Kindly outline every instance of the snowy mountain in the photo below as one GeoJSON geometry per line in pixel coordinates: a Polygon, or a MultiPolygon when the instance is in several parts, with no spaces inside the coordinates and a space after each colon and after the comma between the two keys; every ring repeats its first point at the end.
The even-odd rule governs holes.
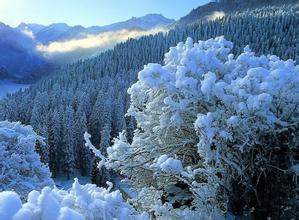
{"type": "Polygon", "coordinates": [[[91,27],[87,30],[91,33],[97,33],[109,31],[115,31],[125,29],[139,28],[143,30],[149,30],[154,28],[163,27],[170,25],[175,22],[175,20],[166,18],[163,15],[159,14],[149,14],[142,17],[137,18],[133,17],[127,21],[115,23],[113,24],[100,27],[91,27]]]}
{"type": "MultiPolygon", "coordinates": [[[[45,76],[44,66],[55,65],[58,58],[60,61],[59,65],[79,59],[91,56],[100,52],[99,47],[103,50],[113,47],[118,42],[125,40],[129,37],[137,37],[146,34],[145,32],[156,28],[167,27],[175,21],[167,18],[159,14],[150,14],[145,16],[137,18],[134,17],[126,21],[104,26],[99,26],[85,27],[78,25],[74,26],[70,26],[64,23],[56,23],[46,26],[39,24],[30,24],[22,23],[15,28],[8,26],[0,22],[0,65],[1,69],[0,78],[7,78],[8,74],[12,78],[21,78],[33,74],[36,78],[37,72],[41,70],[45,76]],[[57,53],[52,51],[51,43],[58,43],[71,42],[71,45],[74,45],[73,41],[78,39],[83,41],[75,42],[75,52],[71,51],[70,53],[63,51],[58,51],[58,57],[53,58],[57,53]],[[101,39],[107,36],[96,36],[105,32],[115,32],[114,38],[108,37],[112,41],[101,43],[101,39]],[[86,48],[86,41],[99,42],[94,45],[92,49],[86,48]],[[38,46],[45,47],[47,52],[38,49],[38,46]],[[94,39],[85,39],[91,36],[95,36],[94,39]],[[69,60],[64,58],[69,56],[69,60]],[[109,47],[104,44],[109,44],[109,47]],[[50,49],[47,48],[49,45],[50,49]]],[[[68,48],[68,45],[62,45],[61,48],[68,48]]]]}
{"type": "Polygon", "coordinates": [[[36,40],[40,43],[46,44],[52,41],[53,41],[57,40],[60,36],[71,28],[71,27],[64,23],[54,23],[42,29],[38,32],[35,34],[36,40]]]}
{"type": "Polygon", "coordinates": [[[23,30],[13,28],[0,22],[0,65],[3,73],[4,72],[11,77],[17,77],[24,76],[29,74],[37,67],[41,65],[45,62],[43,58],[35,50],[35,40],[26,32],[21,31],[23,30]]]}
{"type": "Polygon", "coordinates": [[[85,36],[87,32],[87,28],[84,27],[80,25],[76,25],[76,26],[71,27],[66,31],[61,34],[56,40],[65,40],[81,38],[85,36]]]}
{"type": "Polygon", "coordinates": [[[23,23],[19,24],[17,28],[24,31],[30,31],[34,34],[38,33],[40,31],[46,27],[44,25],[36,24],[32,24],[28,23],[28,24],[21,22],[23,23]]]}
{"type": "Polygon", "coordinates": [[[92,26],[86,28],[80,25],[78,25],[71,27],[65,24],[53,24],[43,29],[36,33],[36,39],[40,42],[46,44],[52,41],[63,41],[73,39],[79,39],[84,37],[90,34],[99,34],[105,32],[113,32],[123,30],[141,30],[145,31],[157,28],[166,27],[170,25],[175,22],[175,20],[166,18],[160,14],[149,14],[144,16],[136,18],[137,17],[132,17],[131,19],[121,22],[114,23],[109,25],[101,26],[92,26]]]}
{"type": "Polygon", "coordinates": [[[166,27],[170,25],[175,22],[175,20],[167,18],[160,14],[150,14],[140,17],[132,17],[131,19],[121,22],[114,23],[109,25],[102,26],[98,26],[84,27],[80,25],[70,26],[64,23],[55,23],[48,26],[45,26],[37,24],[28,24],[22,23],[16,28],[24,31],[31,31],[39,43],[47,44],[51,42],[56,41],[75,39],[81,38],[89,34],[98,34],[104,32],[110,32],[122,30],[150,30],[155,28],[166,27]]]}

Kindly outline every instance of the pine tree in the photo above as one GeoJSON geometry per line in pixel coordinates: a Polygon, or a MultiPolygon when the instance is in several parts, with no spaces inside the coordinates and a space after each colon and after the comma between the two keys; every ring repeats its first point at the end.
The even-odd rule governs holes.
{"type": "Polygon", "coordinates": [[[45,92],[41,93],[38,93],[35,98],[34,103],[34,105],[32,111],[32,115],[30,120],[30,124],[34,127],[37,127],[39,123],[40,123],[43,121],[43,117],[44,117],[47,115],[49,102],[48,94],[45,92]]]}
{"type": "MultiPolygon", "coordinates": [[[[99,168],[97,165],[99,161],[98,162],[98,158],[95,158],[93,165],[92,176],[91,174],[92,182],[95,184],[99,186],[105,186],[106,182],[111,180],[111,173],[104,167],[99,168]]],[[[111,135],[110,137],[111,130],[111,126],[110,124],[106,124],[101,132],[101,141],[99,150],[104,154],[102,155],[107,155],[107,149],[110,145],[111,135]]]]}
{"type": "Polygon", "coordinates": [[[70,179],[70,177],[73,173],[75,168],[75,157],[74,142],[75,144],[74,137],[74,114],[73,110],[71,106],[67,106],[65,112],[64,111],[63,124],[63,143],[62,154],[63,152],[62,158],[63,166],[62,168],[67,177],[67,179],[70,179]]]}
{"type": "Polygon", "coordinates": [[[76,163],[81,171],[81,175],[84,176],[89,176],[91,171],[91,158],[92,158],[90,150],[85,146],[84,138],[83,136],[84,134],[87,130],[87,120],[84,112],[78,111],[76,114],[76,119],[75,130],[76,130],[75,134],[76,138],[76,163]]]}

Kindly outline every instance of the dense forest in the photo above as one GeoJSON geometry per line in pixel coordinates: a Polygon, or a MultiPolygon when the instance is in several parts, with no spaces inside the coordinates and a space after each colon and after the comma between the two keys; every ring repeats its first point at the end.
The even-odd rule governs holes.
{"type": "MultiPolygon", "coordinates": [[[[161,219],[196,220],[215,219],[219,220],[236,219],[299,219],[299,83],[298,18],[299,4],[292,4],[293,0],[280,1],[272,0],[216,0],[195,9],[165,32],[128,40],[96,56],[53,70],[51,74],[30,87],[0,99],[0,219],[10,220],[76,220],[127,219],[138,220],[161,219]],[[220,17],[212,16],[207,19],[202,18],[207,14],[211,15],[225,5],[220,17]]],[[[0,68],[0,78],[8,74],[0,68]]]]}
{"type": "MultiPolygon", "coordinates": [[[[291,5],[277,7],[271,6],[229,15],[213,21],[200,21],[184,27],[176,27],[168,32],[142,37],[138,39],[130,39],[126,42],[118,44],[114,49],[105,52],[93,58],[81,60],[58,70],[50,76],[40,81],[28,89],[9,95],[0,101],[0,120],[19,121],[25,124],[30,124],[39,135],[45,137],[46,147],[39,145],[38,149],[43,161],[48,163],[51,171],[54,176],[61,174],[71,176],[75,169],[79,169],[83,175],[88,175],[92,172],[95,162],[91,153],[84,145],[83,133],[87,130],[92,136],[92,141],[94,145],[103,150],[109,146],[112,139],[125,129],[127,138],[131,142],[136,122],[133,117],[124,115],[130,104],[130,100],[126,90],[136,81],[138,72],[142,69],[144,64],[151,63],[163,63],[164,53],[171,47],[181,41],[185,41],[187,37],[192,37],[194,41],[205,40],[218,36],[224,35],[226,39],[234,42],[233,53],[237,55],[243,52],[243,48],[247,45],[258,55],[263,54],[274,54],[285,60],[290,59],[299,60],[296,36],[299,26],[297,9],[291,5]]],[[[98,184],[103,180],[97,180],[98,184]]]]}

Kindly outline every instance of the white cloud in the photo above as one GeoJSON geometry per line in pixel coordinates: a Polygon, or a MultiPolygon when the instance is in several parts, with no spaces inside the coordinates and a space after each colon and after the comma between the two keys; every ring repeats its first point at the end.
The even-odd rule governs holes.
{"type": "Polygon", "coordinates": [[[49,45],[43,45],[41,44],[37,45],[37,50],[42,53],[43,53],[45,57],[56,62],[71,62],[84,57],[90,56],[108,49],[113,48],[117,43],[125,41],[129,38],[138,38],[145,35],[154,34],[160,32],[164,32],[167,30],[163,28],[157,28],[149,31],[129,30],[124,30],[112,32],[106,32],[96,35],[87,35],[86,37],[79,39],[73,39],[68,41],[58,42],[60,41],[50,43],[49,45]]]}

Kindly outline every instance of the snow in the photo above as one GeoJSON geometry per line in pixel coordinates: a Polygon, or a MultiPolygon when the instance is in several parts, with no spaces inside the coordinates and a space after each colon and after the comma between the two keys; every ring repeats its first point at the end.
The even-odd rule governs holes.
{"type": "MultiPolygon", "coordinates": [[[[287,129],[295,130],[298,123],[299,83],[299,67],[291,60],[284,61],[274,56],[257,56],[246,46],[243,53],[236,57],[231,52],[234,44],[223,37],[216,38],[194,43],[189,37],[185,43],[180,43],[165,55],[164,64],[148,64],[138,74],[138,81],[129,88],[128,92],[131,96],[131,102],[127,115],[135,117],[137,124],[132,144],[126,141],[123,134],[114,139],[114,144],[107,149],[108,156],[105,165],[122,173],[138,193],[137,202],[145,210],[154,211],[156,216],[165,216],[165,219],[180,217],[194,219],[190,216],[204,216],[203,219],[213,219],[214,214],[219,213],[219,208],[223,209],[229,206],[226,195],[224,188],[231,189],[232,178],[240,177],[244,183],[244,188],[249,187],[252,178],[243,167],[254,166],[246,157],[257,147],[264,147],[267,152],[269,144],[263,135],[270,134],[274,136],[287,129]],[[172,190],[177,182],[185,182],[189,191],[185,193],[193,199],[192,205],[183,206],[176,210],[173,205],[175,200],[168,198],[173,194],[172,190]],[[162,196],[169,196],[162,201],[162,196]]],[[[175,196],[180,199],[185,190],[176,190],[175,196]]],[[[263,154],[258,156],[267,160],[263,154]]],[[[259,170],[260,166],[253,169],[259,170]]]]}
{"type": "Polygon", "coordinates": [[[21,209],[13,216],[13,220],[29,220],[33,218],[33,215],[31,211],[27,209],[21,209]]]}
{"type": "Polygon", "coordinates": [[[183,167],[181,161],[168,156],[168,155],[163,154],[165,155],[161,155],[151,167],[158,167],[162,171],[166,173],[180,173],[183,169],[183,167]]]}
{"type": "Polygon", "coordinates": [[[64,220],[103,219],[119,219],[144,220],[149,219],[149,216],[145,213],[140,214],[130,205],[124,201],[120,192],[116,191],[110,192],[111,186],[107,189],[103,188],[99,188],[95,185],[90,184],[80,185],[76,178],[72,186],[69,190],[60,190],[56,188],[45,187],[41,192],[33,191],[28,195],[28,201],[22,204],[18,195],[13,192],[4,192],[0,193],[0,219],[11,220],[64,220]]]}
{"type": "Polygon", "coordinates": [[[21,89],[24,89],[29,87],[31,85],[25,84],[18,84],[10,81],[4,80],[0,80],[0,99],[4,97],[9,93],[13,93],[21,89]]]}
{"type": "Polygon", "coordinates": [[[113,177],[113,181],[116,189],[120,190],[120,191],[125,199],[125,197],[132,198],[137,198],[137,192],[133,190],[132,186],[130,185],[126,179],[124,179],[117,175],[118,176],[113,177]]]}
{"type": "Polygon", "coordinates": [[[90,139],[91,135],[89,133],[85,132],[84,135],[84,139],[86,143],[85,144],[86,147],[90,148],[95,155],[96,156],[101,159],[98,165],[99,169],[100,168],[104,165],[105,159],[105,158],[97,148],[91,143],[90,139]]]}
{"type": "Polygon", "coordinates": [[[22,204],[20,199],[18,195],[14,192],[9,191],[5,191],[0,193],[0,219],[7,220],[12,220],[11,216],[14,214],[21,208],[22,204]]]}
{"type": "Polygon", "coordinates": [[[207,75],[206,73],[204,80],[200,83],[202,84],[201,86],[201,90],[204,95],[209,95],[210,92],[214,89],[213,86],[215,83],[216,79],[216,75],[214,73],[210,72],[207,75]]]}
{"type": "Polygon", "coordinates": [[[231,125],[234,125],[238,123],[238,117],[236,116],[231,116],[231,117],[227,119],[227,123],[231,125]]]}
{"type": "Polygon", "coordinates": [[[11,123],[7,121],[0,121],[0,167],[1,171],[0,178],[1,182],[0,187],[0,191],[8,191],[13,190],[19,194],[23,200],[31,190],[38,190],[44,187],[53,185],[53,182],[51,178],[51,174],[47,166],[41,163],[39,155],[35,151],[35,145],[37,141],[43,144],[43,138],[37,135],[33,130],[31,126],[24,126],[20,123],[17,122],[11,123]]]}
{"type": "Polygon", "coordinates": [[[63,207],[62,209],[61,207],[60,214],[58,220],[84,220],[83,216],[82,215],[67,207],[63,207]]]}
{"type": "Polygon", "coordinates": [[[81,184],[86,184],[91,183],[91,177],[89,176],[82,176],[79,170],[74,170],[74,172],[70,177],[70,179],[67,179],[65,175],[60,175],[54,178],[53,179],[57,188],[66,190],[70,188],[71,188],[72,185],[74,181],[72,181],[76,178],[78,179],[81,184]]]}
{"type": "Polygon", "coordinates": [[[168,158],[165,162],[161,163],[160,166],[161,170],[165,172],[169,172],[180,173],[183,169],[182,164],[180,160],[177,160],[172,158],[168,158]]]}

